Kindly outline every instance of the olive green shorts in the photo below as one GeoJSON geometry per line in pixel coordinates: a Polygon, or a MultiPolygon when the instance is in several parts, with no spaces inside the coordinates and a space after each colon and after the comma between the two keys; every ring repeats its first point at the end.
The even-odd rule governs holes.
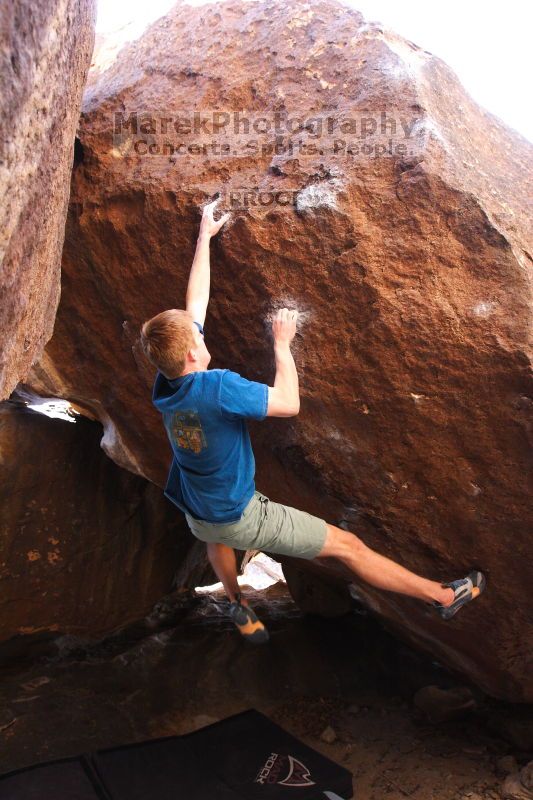
{"type": "Polygon", "coordinates": [[[245,508],[240,519],[231,523],[212,523],[195,519],[186,514],[188,524],[193,534],[201,541],[223,543],[238,550],[257,550],[308,559],[314,559],[321,550],[326,539],[327,523],[322,519],[300,510],[274,502],[256,490],[254,495],[245,508]]]}

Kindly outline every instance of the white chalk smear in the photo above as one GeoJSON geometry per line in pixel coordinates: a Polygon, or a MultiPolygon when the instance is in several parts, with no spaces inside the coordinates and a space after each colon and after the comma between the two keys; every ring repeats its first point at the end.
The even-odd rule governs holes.
{"type": "Polygon", "coordinates": [[[265,318],[265,324],[269,327],[271,327],[274,318],[278,310],[285,308],[298,311],[297,326],[297,331],[312,317],[312,312],[307,310],[302,310],[298,303],[293,297],[284,296],[272,301],[270,308],[265,318]]]}
{"type": "Polygon", "coordinates": [[[494,311],[497,305],[495,302],[486,301],[482,301],[477,304],[472,308],[473,312],[476,316],[487,317],[494,311]]]}
{"type": "Polygon", "coordinates": [[[419,394],[411,392],[410,393],[410,394],[415,403],[415,404],[420,402],[420,401],[428,399],[424,394],[419,394]]]}
{"type": "Polygon", "coordinates": [[[317,208],[324,207],[335,209],[337,208],[336,193],[332,187],[322,184],[311,184],[299,192],[296,198],[296,205],[297,211],[302,212],[317,208]]]}

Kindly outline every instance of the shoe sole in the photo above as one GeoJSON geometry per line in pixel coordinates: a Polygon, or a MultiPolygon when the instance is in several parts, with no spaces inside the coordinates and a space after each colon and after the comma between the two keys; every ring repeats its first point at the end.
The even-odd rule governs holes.
{"type": "Polygon", "coordinates": [[[232,620],[234,624],[244,639],[254,644],[260,644],[269,640],[269,633],[261,621],[256,618],[255,620],[249,618],[245,623],[239,624],[236,620],[232,620]]]}
{"type": "Polygon", "coordinates": [[[486,579],[483,573],[477,570],[472,573],[468,576],[475,574],[476,576],[477,585],[473,587],[471,594],[473,599],[477,597],[484,591],[486,584],[486,579]]]}

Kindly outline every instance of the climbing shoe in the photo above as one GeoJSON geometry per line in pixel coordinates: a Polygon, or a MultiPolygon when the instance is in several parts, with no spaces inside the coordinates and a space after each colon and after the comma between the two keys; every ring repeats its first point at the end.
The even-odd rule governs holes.
{"type": "Polygon", "coordinates": [[[254,644],[261,644],[269,641],[269,633],[263,624],[251,608],[241,603],[241,596],[240,593],[236,595],[236,600],[228,604],[228,615],[234,623],[243,637],[248,641],[254,644]]]}
{"type": "Polygon", "coordinates": [[[484,576],[480,571],[474,570],[465,578],[441,584],[442,588],[453,588],[455,597],[452,603],[448,606],[444,606],[440,603],[434,602],[432,604],[444,620],[448,620],[452,618],[462,606],[479,596],[483,591],[486,584],[486,580],[484,576]]]}

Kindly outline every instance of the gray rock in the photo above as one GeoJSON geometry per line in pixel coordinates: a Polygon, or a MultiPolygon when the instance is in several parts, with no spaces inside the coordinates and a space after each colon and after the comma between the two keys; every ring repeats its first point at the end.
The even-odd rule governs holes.
{"type": "Polygon", "coordinates": [[[333,744],[337,739],[337,735],[335,731],[331,726],[327,726],[322,733],[320,737],[321,740],[329,744],[333,744]]]}
{"type": "Polygon", "coordinates": [[[462,716],[476,707],[476,702],[470,690],[466,687],[455,687],[451,689],[442,689],[435,685],[431,685],[422,688],[415,694],[413,700],[415,705],[431,722],[438,723],[462,716]]]}
{"type": "Polygon", "coordinates": [[[496,763],[496,768],[499,773],[506,775],[514,773],[518,770],[518,765],[516,760],[514,756],[510,755],[506,755],[498,759],[496,763]]]}

